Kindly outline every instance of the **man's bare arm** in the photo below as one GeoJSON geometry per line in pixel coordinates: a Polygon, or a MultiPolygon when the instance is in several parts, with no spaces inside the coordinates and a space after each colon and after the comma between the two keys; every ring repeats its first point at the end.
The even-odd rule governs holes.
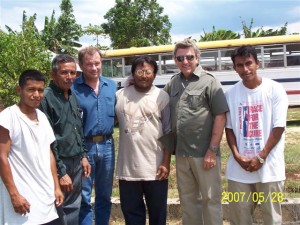
{"type": "Polygon", "coordinates": [[[51,170],[54,182],[55,192],[55,196],[56,200],[55,203],[57,207],[61,205],[63,203],[64,197],[64,196],[60,188],[58,177],[56,163],[55,157],[54,156],[52,150],[50,150],[51,169],[51,170]]]}
{"type": "Polygon", "coordinates": [[[8,158],[10,151],[11,145],[11,141],[8,130],[1,126],[0,127],[0,134],[1,132],[0,139],[0,175],[7,190],[11,199],[12,204],[16,213],[23,214],[29,213],[30,211],[30,203],[21,195],[20,194],[15,184],[12,173],[8,158]]]}

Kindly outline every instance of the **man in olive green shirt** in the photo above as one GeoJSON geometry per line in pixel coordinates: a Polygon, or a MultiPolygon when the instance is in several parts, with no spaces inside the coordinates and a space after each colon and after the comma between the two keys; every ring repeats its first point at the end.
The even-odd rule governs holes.
{"type": "Polygon", "coordinates": [[[198,48],[192,40],[187,39],[176,44],[174,52],[175,63],[181,72],[173,77],[164,89],[170,96],[170,105],[172,130],[176,135],[175,151],[176,157],[176,171],[179,194],[183,215],[183,225],[221,225],[223,221],[221,199],[221,181],[220,144],[226,120],[226,112],[228,108],[224,94],[220,84],[214,76],[203,70],[199,64],[200,60],[200,54],[198,48]]]}
{"type": "Polygon", "coordinates": [[[82,120],[83,113],[79,106],[76,97],[72,93],[70,89],[76,76],[76,64],[75,59],[68,55],[58,55],[53,60],[52,64],[51,77],[52,79],[49,85],[45,90],[44,98],[41,103],[40,108],[46,115],[53,129],[56,139],[56,140],[51,146],[56,160],[60,186],[65,196],[65,200],[62,208],[58,208],[58,213],[61,220],[61,224],[66,225],[75,225],[79,224],[78,220],[81,201],[81,176],[88,177],[90,173],[90,166],[86,156],[86,149],[83,143],[82,120]]]}

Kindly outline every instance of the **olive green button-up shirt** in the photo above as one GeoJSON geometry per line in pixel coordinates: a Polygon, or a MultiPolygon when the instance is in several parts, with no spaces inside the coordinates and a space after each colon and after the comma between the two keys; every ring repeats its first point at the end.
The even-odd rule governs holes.
{"type": "Polygon", "coordinates": [[[208,73],[198,66],[189,80],[185,79],[183,74],[180,73],[174,76],[164,89],[170,96],[170,106],[171,114],[172,130],[176,135],[176,155],[190,157],[204,157],[205,154],[209,146],[211,140],[214,116],[228,111],[228,108],[225,96],[220,83],[214,76],[208,73]]]}
{"type": "Polygon", "coordinates": [[[74,96],[70,90],[68,99],[65,98],[62,90],[61,90],[51,81],[49,85],[45,90],[45,94],[39,108],[45,113],[53,129],[56,139],[56,141],[51,145],[54,155],[56,159],[59,178],[66,174],[66,169],[63,163],[62,158],[81,157],[86,154],[86,149],[83,143],[82,120],[82,111],[80,108],[75,95],[74,96]]]}

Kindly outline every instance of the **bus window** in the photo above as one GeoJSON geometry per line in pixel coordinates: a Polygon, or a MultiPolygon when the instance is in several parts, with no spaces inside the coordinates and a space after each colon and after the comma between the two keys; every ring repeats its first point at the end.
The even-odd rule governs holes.
{"type": "Polygon", "coordinates": [[[111,60],[107,59],[103,59],[105,60],[102,60],[102,74],[106,75],[104,76],[112,77],[113,74],[111,68],[111,60]]]}
{"type": "Polygon", "coordinates": [[[171,54],[167,54],[161,55],[161,74],[175,74],[179,72],[179,70],[175,63],[174,59],[173,58],[173,54],[169,53],[171,54]]]}
{"type": "Polygon", "coordinates": [[[300,44],[296,43],[298,44],[287,44],[286,46],[287,62],[287,66],[295,66],[300,65],[300,44]]]}
{"type": "Polygon", "coordinates": [[[200,64],[203,68],[204,70],[211,71],[218,71],[218,52],[216,51],[204,51],[206,52],[201,52],[200,57],[200,64]]]}
{"type": "Polygon", "coordinates": [[[284,65],[284,52],[283,47],[282,45],[278,45],[276,46],[265,46],[264,49],[264,56],[265,68],[270,67],[283,67],[284,65]]]}
{"type": "Polygon", "coordinates": [[[103,59],[102,64],[102,74],[109,77],[122,77],[122,59],[120,58],[116,58],[112,59],[103,59]]]}
{"type": "Polygon", "coordinates": [[[231,49],[227,49],[225,50],[221,50],[221,70],[224,71],[229,70],[233,70],[233,66],[231,58],[231,54],[233,50],[231,49]]]}

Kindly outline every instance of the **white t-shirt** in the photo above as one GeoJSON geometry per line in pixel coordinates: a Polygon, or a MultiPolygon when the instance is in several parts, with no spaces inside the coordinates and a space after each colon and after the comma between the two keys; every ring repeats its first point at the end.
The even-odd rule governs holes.
{"type": "MultiPolygon", "coordinates": [[[[281,84],[266,78],[262,78],[262,83],[256,89],[249,89],[245,87],[241,80],[225,93],[229,108],[227,115],[227,119],[226,128],[233,129],[236,139],[238,149],[241,154],[251,158],[256,156],[264,147],[273,128],[278,127],[285,127],[287,114],[288,102],[287,96],[285,91],[281,84]]],[[[261,169],[254,172],[246,172],[230,154],[226,170],[226,179],[244,183],[271,182],[280,181],[285,179],[284,145],[285,137],[285,132],[282,136],[278,143],[271,151],[261,169]]]]}
{"type": "Polygon", "coordinates": [[[0,125],[9,131],[11,142],[11,149],[8,158],[15,184],[20,194],[27,199],[30,204],[30,213],[24,216],[19,214],[14,211],[8,192],[1,178],[0,179],[0,225],[17,225],[24,224],[33,225],[46,223],[58,218],[55,206],[54,185],[53,177],[51,172],[50,153],[50,145],[55,139],[52,129],[45,115],[40,110],[36,109],[39,123],[30,120],[22,113],[16,104],[7,108],[0,113],[0,125]]]}
{"type": "Polygon", "coordinates": [[[153,180],[158,179],[156,175],[157,170],[163,159],[163,148],[157,139],[160,137],[171,128],[170,124],[169,95],[164,91],[154,86],[146,93],[142,93],[135,90],[134,85],[132,85],[123,89],[119,90],[116,94],[117,101],[115,109],[118,118],[120,135],[119,142],[119,149],[116,170],[116,175],[117,179],[132,181],[153,180]]]}

